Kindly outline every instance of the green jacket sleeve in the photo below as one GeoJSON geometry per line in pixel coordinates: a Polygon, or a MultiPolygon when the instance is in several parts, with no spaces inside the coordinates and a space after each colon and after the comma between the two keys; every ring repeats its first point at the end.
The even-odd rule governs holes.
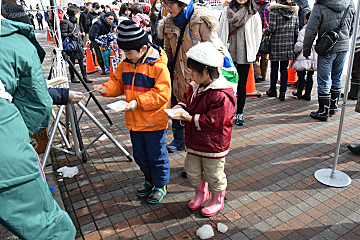
{"type": "Polygon", "coordinates": [[[14,93],[14,103],[19,110],[29,131],[30,135],[47,128],[51,117],[52,100],[48,92],[45,78],[41,66],[39,55],[35,47],[30,47],[21,53],[15,52],[16,69],[15,73],[19,82],[18,86],[14,93]]]}

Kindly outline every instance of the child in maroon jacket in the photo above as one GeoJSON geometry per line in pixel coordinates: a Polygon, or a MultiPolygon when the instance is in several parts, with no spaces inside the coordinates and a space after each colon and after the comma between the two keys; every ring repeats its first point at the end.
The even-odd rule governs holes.
{"type": "Polygon", "coordinates": [[[225,157],[229,151],[233,122],[233,117],[235,113],[235,100],[233,89],[227,84],[227,80],[218,72],[223,63],[223,56],[215,47],[212,42],[202,42],[193,47],[187,52],[188,62],[188,66],[191,70],[191,74],[194,81],[190,83],[189,89],[185,92],[183,100],[178,103],[173,109],[180,108],[184,108],[190,115],[182,115],[173,119],[185,121],[185,142],[187,149],[187,156],[185,162],[185,170],[189,179],[191,184],[195,187],[195,197],[189,202],[188,206],[190,210],[196,210],[208,199],[210,194],[208,188],[212,193],[212,197],[210,203],[201,210],[201,214],[208,217],[213,216],[224,207],[224,198],[227,185],[227,180],[224,171],[225,157]]]}

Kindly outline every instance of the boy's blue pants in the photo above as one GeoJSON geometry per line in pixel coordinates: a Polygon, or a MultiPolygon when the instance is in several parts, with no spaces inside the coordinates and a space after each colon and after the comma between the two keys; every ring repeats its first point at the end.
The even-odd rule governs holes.
{"type": "Polygon", "coordinates": [[[165,138],[167,130],[166,130],[152,131],[130,131],[131,140],[133,145],[133,155],[136,162],[139,166],[142,172],[146,175],[150,175],[152,179],[152,184],[157,187],[161,187],[169,183],[170,165],[168,156],[168,152],[166,148],[166,142],[165,138]]]}

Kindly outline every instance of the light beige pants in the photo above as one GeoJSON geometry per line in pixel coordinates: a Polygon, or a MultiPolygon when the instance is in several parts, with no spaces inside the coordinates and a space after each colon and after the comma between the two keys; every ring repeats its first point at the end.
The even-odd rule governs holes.
{"type": "Polygon", "coordinates": [[[86,32],[83,40],[85,44],[86,44],[86,43],[89,39],[89,34],[87,33],[86,32]]]}
{"type": "Polygon", "coordinates": [[[254,71],[254,76],[261,76],[262,78],[266,78],[266,75],[268,66],[269,54],[263,54],[259,52],[256,57],[256,60],[253,65],[254,71]],[[261,57],[261,61],[260,59],[261,57]]]}
{"type": "Polygon", "coordinates": [[[208,183],[209,189],[214,193],[220,193],[227,189],[227,182],[226,175],[224,171],[225,157],[218,159],[214,159],[196,156],[188,153],[185,162],[185,170],[192,186],[197,187],[202,184],[204,180],[208,183]]]}

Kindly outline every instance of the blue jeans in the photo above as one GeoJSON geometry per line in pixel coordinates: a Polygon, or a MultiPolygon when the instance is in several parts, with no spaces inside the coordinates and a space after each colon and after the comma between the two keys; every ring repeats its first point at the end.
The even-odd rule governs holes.
{"type": "Polygon", "coordinates": [[[169,180],[170,170],[170,166],[168,154],[168,150],[166,148],[166,141],[165,137],[167,132],[167,129],[163,130],[155,131],[130,131],[130,135],[133,146],[133,153],[134,159],[139,166],[142,172],[146,175],[151,175],[152,180],[152,184],[157,187],[161,187],[168,184],[169,180]]]}
{"type": "Polygon", "coordinates": [[[344,64],[346,59],[347,51],[343,51],[345,52],[331,53],[325,56],[318,56],[317,71],[318,71],[317,76],[318,89],[318,93],[325,94],[329,94],[329,82],[331,77],[332,83],[331,88],[341,88],[342,84],[341,76],[342,74],[344,64]]]}

